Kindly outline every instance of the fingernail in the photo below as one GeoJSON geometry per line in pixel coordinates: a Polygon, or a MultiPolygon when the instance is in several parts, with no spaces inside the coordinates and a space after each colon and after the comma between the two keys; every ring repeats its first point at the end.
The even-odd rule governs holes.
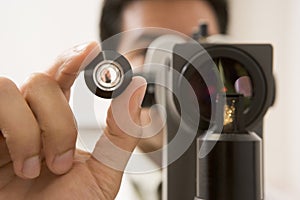
{"type": "Polygon", "coordinates": [[[54,160],[53,163],[53,167],[56,173],[61,174],[66,173],[71,167],[73,163],[73,158],[74,150],[70,150],[60,155],[57,155],[54,160]]]}
{"type": "Polygon", "coordinates": [[[76,130],[78,133],[78,123],[76,119],[75,115],[73,115],[73,118],[76,130]]]}
{"type": "Polygon", "coordinates": [[[142,105],[144,98],[144,94],[139,94],[141,95],[138,95],[137,101],[139,106],[143,106],[142,105]]]}
{"type": "Polygon", "coordinates": [[[141,106],[143,102],[145,95],[145,93],[147,89],[147,83],[145,79],[138,80],[141,81],[137,84],[140,86],[136,89],[138,90],[142,90],[140,91],[139,92],[139,93],[137,97],[137,101],[138,105],[140,105],[141,106]]]}
{"type": "Polygon", "coordinates": [[[82,70],[95,59],[95,58],[101,51],[99,44],[95,45],[94,47],[85,58],[81,65],[80,69],[82,70]]]}
{"type": "MultiPolygon", "coordinates": [[[[76,60],[76,59],[84,57],[79,67],[78,71],[70,73],[68,74],[72,74],[77,76],[98,54],[100,51],[100,47],[98,43],[94,42],[88,42],[76,46],[71,49],[71,51],[68,51],[67,56],[65,62],[61,65],[60,70],[61,71],[67,66],[75,60],[77,62],[80,60],[76,60]],[[76,56],[81,55],[78,57],[76,56]],[[83,54],[84,51],[84,56],[83,54]]],[[[80,63],[76,63],[76,65],[78,64],[80,63]]],[[[61,73],[56,73],[59,74],[61,73]]]]}
{"type": "Polygon", "coordinates": [[[23,165],[23,167],[22,172],[24,177],[31,179],[36,178],[40,173],[40,167],[41,169],[40,162],[40,157],[38,156],[33,156],[33,157],[26,159],[23,165]]]}
{"type": "Polygon", "coordinates": [[[85,42],[87,43],[80,44],[74,47],[73,51],[79,53],[85,50],[90,43],[91,42],[85,42]]]}

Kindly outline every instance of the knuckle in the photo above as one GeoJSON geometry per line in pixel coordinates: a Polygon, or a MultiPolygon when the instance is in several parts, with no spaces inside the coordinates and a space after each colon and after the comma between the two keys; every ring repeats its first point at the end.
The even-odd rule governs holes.
{"type": "Polygon", "coordinates": [[[34,91],[44,90],[46,88],[52,85],[54,85],[54,80],[51,79],[48,75],[41,73],[33,73],[35,74],[31,74],[22,87],[21,90],[25,95],[26,96],[31,95],[29,94],[34,93],[34,91]]]}
{"type": "MultiPolygon", "coordinates": [[[[69,126],[55,126],[47,127],[49,128],[44,127],[43,134],[46,139],[53,140],[51,139],[56,140],[59,138],[63,138],[67,137],[69,141],[70,139],[71,141],[75,139],[76,141],[77,131],[77,130],[75,126],[71,125],[69,126]]],[[[64,140],[62,140],[62,142],[67,142],[64,140]]]]}
{"type": "Polygon", "coordinates": [[[77,135],[77,130],[75,126],[70,126],[66,127],[63,127],[61,128],[61,132],[64,134],[66,134],[70,136],[74,136],[72,138],[77,135]]]}
{"type": "Polygon", "coordinates": [[[77,132],[74,128],[74,130],[67,129],[69,130],[63,129],[59,130],[55,129],[58,131],[52,130],[47,130],[49,131],[45,132],[41,135],[43,136],[44,147],[48,150],[46,151],[55,152],[63,152],[68,149],[73,148],[76,146],[77,132]]]}
{"type": "Polygon", "coordinates": [[[0,77],[0,95],[2,94],[4,95],[10,92],[11,91],[16,89],[17,87],[14,82],[9,79],[4,77],[0,77]]]}
{"type": "Polygon", "coordinates": [[[49,78],[46,74],[40,73],[33,73],[35,74],[31,74],[29,78],[27,80],[25,84],[26,87],[36,87],[38,86],[47,84],[47,85],[52,82],[50,78],[50,76],[49,78]]]}

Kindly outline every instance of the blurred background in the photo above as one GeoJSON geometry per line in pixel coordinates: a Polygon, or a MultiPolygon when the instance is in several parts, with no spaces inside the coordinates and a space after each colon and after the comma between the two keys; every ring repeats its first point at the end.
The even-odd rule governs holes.
{"type": "MultiPolygon", "coordinates": [[[[237,40],[252,43],[264,42],[273,44],[274,50],[274,72],[277,84],[277,96],[276,103],[265,117],[265,171],[267,200],[285,199],[290,200],[300,199],[300,143],[300,132],[298,128],[300,108],[298,101],[300,80],[300,66],[299,62],[300,50],[300,27],[299,23],[300,15],[300,0],[255,0],[249,1],[229,0],[230,4],[231,22],[228,34],[237,40]]],[[[0,5],[0,75],[10,78],[19,85],[32,73],[46,69],[61,52],[79,43],[98,39],[98,26],[102,0],[45,0],[41,1],[37,0],[1,0],[0,5]]],[[[94,99],[80,78],[75,85],[76,102],[70,104],[78,105],[87,102],[95,102],[91,106],[100,112],[95,119],[85,112],[86,108],[77,106],[73,108],[81,130],[91,132],[99,127],[99,123],[103,125],[109,101],[94,99]]]]}

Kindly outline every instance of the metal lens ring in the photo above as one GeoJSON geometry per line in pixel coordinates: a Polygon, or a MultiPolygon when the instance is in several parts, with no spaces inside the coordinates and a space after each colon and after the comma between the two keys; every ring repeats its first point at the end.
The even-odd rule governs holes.
{"type": "Polygon", "coordinates": [[[103,61],[96,66],[93,73],[93,79],[97,86],[103,90],[108,91],[113,91],[121,85],[119,84],[122,84],[124,76],[124,73],[121,66],[117,63],[113,61],[103,61]]]}
{"type": "Polygon", "coordinates": [[[132,73],[131,66],[126,58],[117,52],[108,50],[99,53],[95,58],[85,69],[84,76],[86,84],[91,92],[99,97],[108,99],[117,97],[123,92],[132,80],[132,73]]]}

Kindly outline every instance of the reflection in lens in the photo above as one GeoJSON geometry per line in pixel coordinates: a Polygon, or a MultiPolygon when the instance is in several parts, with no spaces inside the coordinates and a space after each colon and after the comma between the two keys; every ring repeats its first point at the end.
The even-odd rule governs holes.
{"type": "Polygon", "coordinates": [[[111,74],[110,70],[103,70],[101,73],[100,78],[101,76],[101,81],[107,83],[111,83],[112,82],[111,79],[111,74]]]}
{"type": "MultiPolygon", "coordinates": [[[[241,94],[245,97],[244,102],[244,108],[245,108],[244,112],[245,114],[248,110],[251,102],[254,95],[253,92],[253,85],[249,73],[243,65],[239,62],[235,60],[227,58],[220,57],[213,59],[219,71],[220,77],[224,85],[223,92],[230,94],[241,94]]],[[[211,116],[211,100],[216,99],[218,92],[216,86],[212,85],[206,85],[206,84],[200,74],[195,71],[191,76],[192,77],[187,77],[192,86],[193,89],[197,96],[198,102],[200,106],[201,114],[201,118],[205,120],[210,120],[211,116]]],[[[213,76],[209,78],[214,78],[213,76]]]]}
{"type": "Polygon", "coordinates": [[[110,91],[114,89],[120,84],[121,78],[121,73],[119,67],[118,67],[112,63],[102,63],[95,71],[94,78],[99,87],[105,90],[110,91]]]}
{"type": "Polygon", "coordinates": [[[237,92],[244,95],[244,97],[251,97],[252,95],[252,85],[251,80],[249,76],[243,76],[239,78],[238,78],[235,83],[234,86],[237,92]]]}
{"type": "Polygon", "coordinates": [[[224,91],[228,94],[240,94],[244,95],[244,108],[245,108],[244,112],[247,112],[249,108],[253,96],[253,92],[252,88],[253,88],[249,73],[246,69],[246,67],[236,60],[225,58],[219,57],[221,58],[215,58],[214,60],[217,65],[218,69],[219,69],[220,75],[224,85],[224,91]]]}

